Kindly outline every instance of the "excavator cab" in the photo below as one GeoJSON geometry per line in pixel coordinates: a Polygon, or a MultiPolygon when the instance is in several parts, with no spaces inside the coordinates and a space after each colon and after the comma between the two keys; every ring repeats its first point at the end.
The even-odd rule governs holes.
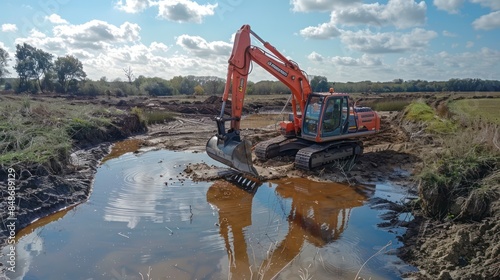
{"type": "Polygon", "coordinates": [[[342,135],[348,132],[350,111],[349,104],[349,99],[347,95],[341,94],[334,94],[312,93],[307,100],[306,108],[303,119],[303,124],[302,137],[308,139],[314,140],[318,142],[322,142],[321,139],[342,135]]]}

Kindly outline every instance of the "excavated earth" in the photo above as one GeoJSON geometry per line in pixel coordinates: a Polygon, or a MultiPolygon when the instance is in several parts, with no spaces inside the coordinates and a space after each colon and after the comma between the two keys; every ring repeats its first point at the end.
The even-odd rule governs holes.
{"type": "MultiPolygon", "coordinates": [[[[459,224],[430,222],[413,213],[416,218],[410,221],[407,214],[412,212],[408,205],[394,203],[381,198],[374,198],[369,202],[372,207],[390,210],[392,214],[384,214],[385,223],[379,226],[387,228],[404,226],[408,228],[407,233],[400,237],[405,245],[398,253],[403,260],[417,267],[421,271],[404,276],[411,279],[487,279],[491,276],[500,276],[499,254],[500,248],[498,217],[499,211],[491,218],[472,224],[459,224]]],[[[352,170],[345,171],[337,165],[328,166],[314,171],[303,171],[294,169],[293,158],[280,158],[261,162],[254,157],[254,165],[263,179],[273,179],[283,177],[305,177],[319,181],[332,181],[364,185],[372,187],[381,182],[389,182],[404,189],[410,198],[416,197],[417,187],[415,176],[422,166],[422,149],[433,148],[431,144],[413,140],[414,133],[401,125],[401,116],[394,112],[382,112],[381,132],[374,136],[363,139],[364,153],[352,170]]],[[[173,98],[148,98],[144,97],[101,99],[72,99],[71,102],[92,103],[116,107],[127,111],[136,106],[146,111],[166,111],[175,113],[175,120],[147,126],[147,132],[142,132],[140,126],[129,127],[126,133],[120,134],[138,140],[141,146],[137,153],[154,149],[162,149],[204,152],[206,143],[216,132],[214,117],[220,113],[220,97],[212,96],[208,98],[199,97],[184,101],[173,98]]],[[[21,212],[24,218],[21,228],[39,218],[66,207],[80,203],[87,199],[91,191],[93,177],[100,162],[109,150],[112,141],[120,138],[97,140],[102,143],[83,149],[76,149],[68,166],[63,169],[65,174],[50,174],[44,169],[21,172],[20,194],[27,202],[21,212]]],[[[242,122],[242,136],[254,143],[278,136],[275,123],[284,117],[277,114],[269,116],[268,112],[281,112],[288,96],[278,98],[247,102],[243,113],[254,116],[242,122]]],[[[193,163],[185,168],[185,174],[196,180],[217,180],[227,175],[227,169],[202,163],[193,163]]],[[[4,169],[0,174],[0,182],[6,182],[4,169]]],[[[0,243],[4,243],[6,235],[0,234],[0,243]]],[[[500,208],[497,202],[494,207],[500,208]]]]}

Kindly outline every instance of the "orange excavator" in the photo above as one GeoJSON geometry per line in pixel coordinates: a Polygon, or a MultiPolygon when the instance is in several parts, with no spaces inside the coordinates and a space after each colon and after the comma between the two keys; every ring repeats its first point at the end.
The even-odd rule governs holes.
{"type": "Polygon", "coordinates": [[[377,133],[380,129],[380,118],[376,112],[367,107],[357,107],[350,99],[348,94],[333,92],[333,88],[327,93],[313,93],[307,75],[296,63],[288,59],[269,43],[265,41],[252,31],[249,25],[243,25],[236,33],[234,44],[228,63],[227,77],[224,92],[222,98],[222,106],[220,114],[216,119],[218,133],[207,142],[206,149],[207,153],[210,157],[243,173],[258,177],[258,173],[253,165],[252,158],[252,146],[249,140],[242,139],[240,132],[240,123],[242,115],[248,76],[250,72],[252,62],[256,63],[288,87],[292,92],[291,103],[292,113],[287,121],[283,121],[279,123],[281,135],[259,143],[255,147],[255,154],[258,159],[264,161],[278,156],[295,155],[295,167],[300,169],[311,170],[331,163],[337,160],[353,160],[363,152],[363,145],[359,138],[377,133]],[[225,117],[225,108],[228,100],[231,100],[231,117],[225,117]],[[251,44],[251,35],[264,45],[264,49],[251,44]],[[226,124],[230,120],[230,127],[226,132],[226,124]]]}

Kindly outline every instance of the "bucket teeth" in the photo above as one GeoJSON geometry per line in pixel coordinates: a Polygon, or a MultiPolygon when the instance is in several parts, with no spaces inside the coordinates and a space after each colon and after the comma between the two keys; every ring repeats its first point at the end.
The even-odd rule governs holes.
{"type": "Polygon", "coordinates": [[[253,193],[257,190],[257,189],[262,183],[261,181],[256,178],[250,178],[245,176],[245,175],[238,173],[234,173],[225,178],[227,179],[226,180],[234,184],[248,192],[253,193]]]}

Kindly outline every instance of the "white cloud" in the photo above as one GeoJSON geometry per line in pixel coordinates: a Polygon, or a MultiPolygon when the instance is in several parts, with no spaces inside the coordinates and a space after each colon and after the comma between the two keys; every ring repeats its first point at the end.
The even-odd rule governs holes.
{"type": "Polygon", "coordinates": [[[500,63],[500,51],[484,48],[477,52],[468,52],[452,54],[447,52],[442,52],[431,55],[412,55],[407,58],[401,58],[396,66],[400,75],[411,77],[413,73],[418,72],[423,74],[419,78],[431,81],[436,80],[447,80],[451,78],[470,78],[497,79],[497,70],[495,70],[500,63]],[[438,60],[440,63],[433,63],[438,60]]]}
{"type": "Polygon", "coordinates": [[[409,33],[390,32],[384,33],[373,33],[368,30],[354,32],[350,31],[343,32],[341,39],[344,44],[350,49],[368,53],[378,54],[379,53],[396,53],[421,50],[428,46],[429,42],[437,36],[437,32],[425,30],[420,28],[415,28],[409,33]]]}
{"type": "Polygon", "coordinates": [[[320,54],[316,52],[311,52],[313,53],[310,53],[307,57],[310,61],[321,62],[324,60],[324,57],[320,54]]]}
{"type": "Polygon", "coordinates": [[[481,16],[481,17],[475,20],[472,24],[474,28],[474,29],[479,30],[479,29],[486,30],[490,30],[498,28],[500,28],[500,11],[496,11],[489,14],[481,16]]]}
{"type": "Polygon", "coordinates": [[[498,79],[497,74],[497,68],[500,63],[500,51],[484,48],[477,52],[467,52],[455,54],[451,54],[444,52],[439,54],[439,57],[435,57],[445,65],[452,68],[449,71],[448,76],[459,78],[471,78],[480,77],[484,79],[498,79]]]}
{"type": "Polygon", "coordinates": [[[476,52],[452,53],[443,52],[432,54],[414,53],[408,56],[401,56],[396,63],[387,64],[377,57],[364,56],[359,58],[349,57],[338,57],[328,58],[335,63],[321,64],[321,67],[308,67],[306,72],[325,76],[331,81],[361,81],[365,80],[378,81],[390,81],[396,78],[401,78],[405,80],[412,80],[419,79],[431,81],[445,81],[451,78],[465,78],[498,79],[498,65],[500,65],[500,51],[484,48],[476,52]],[[370,65],[370,59],[373,61],[370,65]]]}
{"type": "Polygon", "coordinates": [[[55,14],[51,14],[50,16],[47,16],[46,15],[45,20],[50,22],[54,24],[68,24],[68,22],[64,19],[62,19],[59,15],[55,14]]]}
{"type": "Polygon", "coordinates": [[[141,12],[151,6],[149,0],[120,0],[116,3],[115,7],[118,9],[127,13],[137,13],[141,12]]]}
{"type": "Polygon", "coordinates": [[[423,25],[426,19],[426,13],[427,7],[424,1],[418,3],[412,0],[389,0],[386,6],[378,3],[360,5],[343,9],[336,9],[332,11],[331,22],[337,25],[343,24],[351,26],[358,25],[386,26],[391,25],[401,29],[423,25]]]}
{"type": "Polygon", "coordinates": [[[214,15],[215,11],[219,4],[199,4],[192,0],[160,0],[156,1],[150,0],[119,0],[115,5],[116,8],[127,13],[139,13],[150,7],[157,6],[158,8],[158,18],[181,23],[185,22],[198,23],[202,23],[205,17],[214,15]]]}
{"type": "Polygon", "coordinates": [[[491,8],[493,10],[500,10],[500,1],[498,0],[469,0],[473,3],[476,3],[481,5],[482,6],[491,8]]]}
{"type": "Polygon", "coordinates": [[[2,24],[1,29],[2,32],[16,32],[18,29],[16,24],[2,24]]]}
{"type": "Polygon", "coordinates": [[[359,66],[359,62],[358,59],[350,57],[342,57],[336,56],[331,59],[331,60],[335,65],[350,66],[359,66]]]}
{"type": "Polygon", "coordinates": [[[47,37],[46,34],[45,34],[34,28],[30,32],[30,37],[35,38],[37,38],[42,39],[47,37]]]}
{"type": "Polygon", "coordinates": [[[361,66],[366,67],[379,66],[383,65],[382,60],[377,56],[372,56],[365,54],[364,54],[360,57],[362,58],[342,57],[336,56],[332,58],[331,57],[331,61],[336,65],[349,66],[361,66]]]}
{"type": "Polygon", "coordinates": [[[141,28],[137,24],[126,22],[119,26],[116,26],[100,20],[93,20],[80,25],[59,25],[54,27],[53,32],[55,36],[64,39],[67,43],[72,45],[77,48],[87,48],[98,49],[103,47],[106,43],[119,42],[132,42],[141,40],[139,34],[141,28]]]}
{"type": "Polygon", "coordinates": [[[447,12],[451,14],[457,14],[462,6],[465,0],[434,0],[434,5],[440,10],[442,10],[447,12]]]}
{"type": "Polygon", "coordinates": [[[151,59],[151,58],[156,56],[151,55],[151,49],[143,44],[132,44],[134,45],[114,46],[110,46],[106,51],[108,57],[112,59],[113,64],[147,64],[151,59]]]}
{"type": "Polygon", "coordinates": [[[192,36],[184,34],[177,38],[176,44],[180,46],[185,50],[190,53],[194,54],[200,57],[206,57],[212,55],[229,55],[233,46],[229,43],[221,41],[207,42],[204,38],[197,36],[192,36]]]}
{"type": "Polygon", "coordinates": [[[227,59],[231,51],[232,43],[220,41],[209,42],[200,37],[184,35],[177,37],[177,43],[182,49],[175,53],[170,53],[171,47],[162,42],[156,41],[152,42],[147,45],[141,42],[140,33],[140,28],[137,24],[126,22],[118,26],[103,21],[93,20],[79,25],[56,25],[52,27],[52,32],[46,31],[42,32],[33,28],[26,37],[15,39],[15,44],[27,43],[49,52],[56,57],[70,54],[80,59],[89,78],[96,80],[103,76],[113,79],[118,77],[125,78],[123,74],[123,68],[131,66],[135,74],[144,76],[169,78],[180,75],[184,76],[191,75],[213,75],[225,78],[227,66],[227,59]]]}
{"type": "Polygon", "coordinates": [[[52,30],[53,37],[34,29],[32,29],[26,38],[16,38],[14,43],[18,44],[27,43],[50,52],[57,56],[74,53],[79,58],[92,58],[111,49],[116,48],[120,45],[131,43],[135,45],[140,39],[139,34],[140,28],[138,25],[126,22],[120,26],[116,26],[103,21],[92,20],[92,21],[79,25],[55,25],[52,30]]]}
{"type": "Polygon", "coordinates": [[[150,44],[150,48],[152,51],[161,52],[166,52],[170,49],[169,48],[167,45],[155,41],[150,44]]]}
{"type": "Polygon", "coordinates": [[[399,58],[396,65],[399,67],[403,67],[422,66],[428,67],[431,66],[435,66],[434,61],[427,56],[423,55],[415,54],[413,54],[408,57],[403,57],[399,58]]]}
{"type": "Polygon", "coordinates": [[[227,68],[227,54],[223,59],[218,57],[202,58],[190,55],[178,54],[171,54],[167,56],[165,52],[159,53],[159,47],[162,43],[152,44],[149,47],[140,43],[136,44],[119,46],[111,45],[101,52],[91,52],[92,56],[82,60],[85,70],[91,79],[98,79],[102,76],[106,76],[112,79],[119,77],[124,77],[122,68],[129,66],[133,69],[135,75],[143,75],[147,77],[162,77],[168,79],[175,76],[200,75],[206,75],[208,74],[223,77],[227,68]]]}
{"type": "Polygon", "coordinates": [[[214,10],[217,8],[217,4],[211,4],[201,5],[196,2],[188,0],[161,0],[153,4],[158,6],[159,10],[158,17],[172,21],[177,22],[183,22],[202,23],[204,18],[205,17],[214,15],[214,10]]]}
{"type": "Polygon", "coordinates": [[[336,81],[340,82],[355,81],[364,81],[368,80],[375,81],[385,81],[394,79],[398,73],[394,71],[394,65],[385,64],[380,56],[376,55],[363,54],[361,57],[338,56],[325,58],[329,63],[314,63],[313,66],[306,67],[306,71],[315,75],[319,75],[327,77],[329,81],[335,82],[336,81]]]}
{"type": "Polygon", "coordinates": [[[425,23],[427,6],[425,2],[421,1],[418,3],[412,0],[389,0],[388,4],[381,14],[382,18],[386,19],[389,24],[393,25],[397,28],[401,29],[406,28],[423,25],[425,23]]]}
{"type": "Polygon", "coordinates": [[[427,7],[424,1],[416,2],[412,0],[389,0],[386,6],[378,3],[358,5],[351,7],[340,8],[332,10],[330,22],[304,28],[299,32],[303,37],[317,39],[329,39],[340,36],[343,31],[337,26],[345,25],[345,26],[368,25],[380,27],[381,26],[394,26],[399,29],[403,29],[423,25],[426,19],[426,13],[427,7]]]}
{"type": "Polygon", "coordinates": [[[341,32],[334,24],[330,22],[331,23],[325,23],[317,25],[319,26],[314,27],[310,26],[303,29],[299,32],[301,36],[308,38],[317,39],[329,39],[340,36],[341,32]]]}
{"type": "Polygon", "coordinates": [[[329,12],[340,7],[344,7],[358,4],[362,2],[361,0],[291,0],[290,2],[292,6],[292,10],[296,12],[303,12],[320,11],[329,12]]]}

